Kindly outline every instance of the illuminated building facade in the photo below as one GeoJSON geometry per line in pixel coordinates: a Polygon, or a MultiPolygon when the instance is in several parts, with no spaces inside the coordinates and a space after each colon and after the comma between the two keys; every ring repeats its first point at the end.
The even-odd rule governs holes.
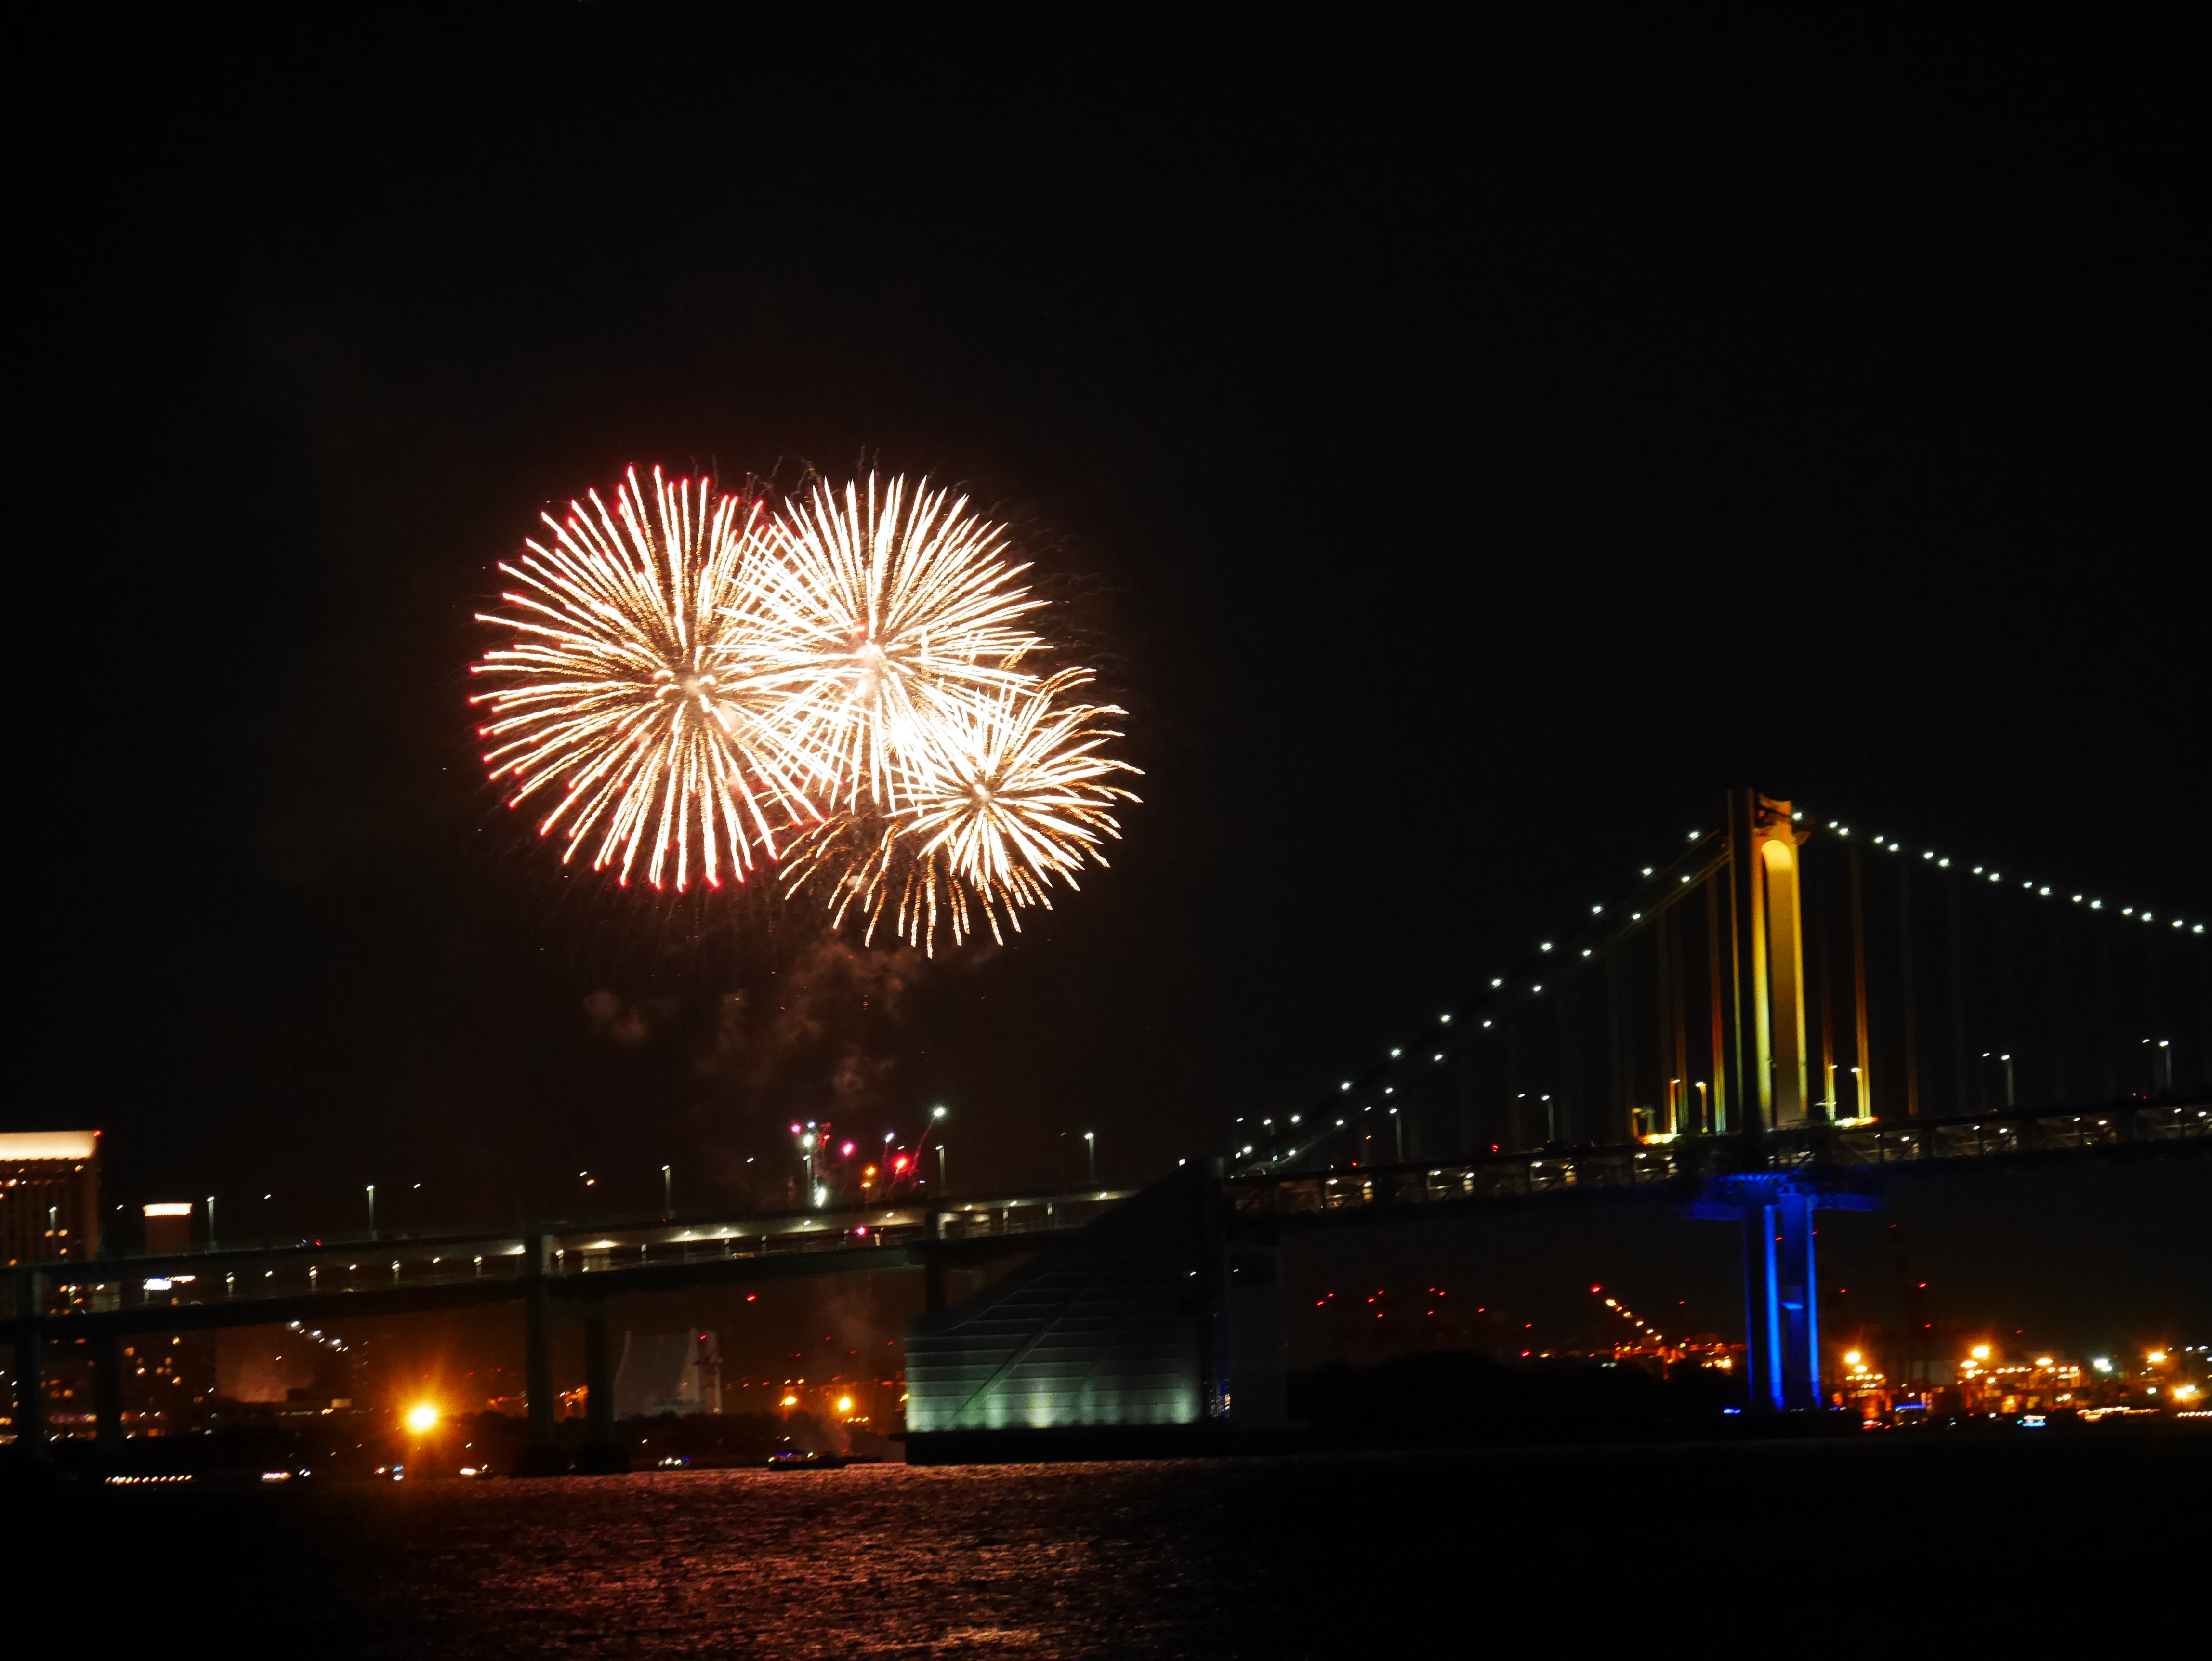
{"type": "Polygon", "coordinates": [[[89,1259],[99,1256],[99,1130],[0,1133],[0,1258],[9,1265],[89,1259]]]}
{"type": "Polygon", "coordinates": [[[956,1310],[921,1317],[907,1342],[908,1459],[1020,1457],[1006,1433],[1089,1433],[1095,1445],[1202,1443],[1207,1433],[1279,1427],[1287,1419],[1274,1247],[1225,1235],[1219,1184],[1195,1169],[1176,1172],[956,1310]]]}

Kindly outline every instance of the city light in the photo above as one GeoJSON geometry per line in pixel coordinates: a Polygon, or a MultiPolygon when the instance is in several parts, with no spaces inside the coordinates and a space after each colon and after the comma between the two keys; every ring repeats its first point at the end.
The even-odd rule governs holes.
{"type": "Polygon", "coordinates": [[[2163,1364],[2167,1359],[2166,1352],[2161,1349],[2149,1351],[2145,1358],[2150,1365],[2155,1366],[2163,1364]]]}
{"type": "Polygon", "coordinates": [[[841,1395],[836,1402],[836,1410],[841,1414],[849,1414],[853,1409],[854,1404],[852,1396],[841,1395]]]}
{"type": "Polygon", "coordinates": [[[413,1433],[418,1435],[427,1434],[436,1427],[441,1417],[439,1408],[425,1402],[409,1409],[405,1415],[406,1427],[413,1433]]]}
{"type": "Polygon", "coordinates": [[[1985,1344],[1974,1346],[1971,1353],[1975,1360],[1986,1360],[1991,1354],[1990,1347],[1985,1344]]]}
{"type": "Polygon", "coordinates": [[[1847,1365],[1853,1367],[1860,1366],[1863,1362],[1863,1353],[1855,1349],[1846,1352],[1844,1359],[1847,1365]]]}

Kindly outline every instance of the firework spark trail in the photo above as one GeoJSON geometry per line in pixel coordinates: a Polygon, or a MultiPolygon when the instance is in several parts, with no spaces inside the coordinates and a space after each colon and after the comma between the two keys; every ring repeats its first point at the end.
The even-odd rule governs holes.
{"type": "Polygon", "coordinates": [[[1002,529],[965,514],[966,502],[896,478],[881,487],[872,474],[865,490],[848,483],[842,495],[820,485],[774,524],[781,557],[764,571],[759,605],[777,638],[775,661],[811,683],[801,720],[805,748],[835,757],[839,808],[896,810],[907,754],[925,749],[935,724],[984,698],[1036,685],[1018,661],[1045,644],[1018,621],[1044,603],[1012,584],[1025,568],[1006,561],[1002,529]]]}
{"type": "Polygon", "coordinates": [[[758,572],[768,562],[759,506],[726,495],[714,502],[708,481],[666,481],[656,468],[651,502],[631,469],[611,511],[595,490],[562,522],[544,515],[554,543],[526,542],[526,555],[500,569],[523,586],[502,597],[509,611],[479,618],[514,630],[517,644],[490,651],[473,669],[501,683],[471,702],[489,706],[490,776],[516,781],[512,806],[557,786],[565,791],[538,824],[541,836],[565,830],[564,862],[599,829],[593,869],[616,865],[625,885],[648,839],[647,879],[685,887],[695,861],[705,881],[718,885],[725,862],[741,880],[758,853],[775,858],[779,834],[819,818],[805,789],[830,764],[809,748],[796,693],[807,677],[769,651],[758,572]]]}
{"type": "Polygon", "coordinates": [[[1098,751],[1120,733],[1100,723],[1125,713],[1113,706],[1063,703],[1063,695],[1089,682],[1090,672],[1069,669],[1030,689],[1007,688],[980,702],[944,709],[903,756],[902,807],[885,812],[842,816],[811,832],[793,853],[786,892],[824,887],[835,925],[858,910],[867,944],[888,912],[898,935],[933,953],[940,922],[957,945],[981,925],[1003,944],[1001,922],[1018,931],[1021,907],[1049,904],[1048,885],[1058,879],[1074,889],[1085,859],[1106,866],[1103,841],[1121,834],[1111,808],[1137,797],[1109,779],[1138,770],[1098,751]]]}

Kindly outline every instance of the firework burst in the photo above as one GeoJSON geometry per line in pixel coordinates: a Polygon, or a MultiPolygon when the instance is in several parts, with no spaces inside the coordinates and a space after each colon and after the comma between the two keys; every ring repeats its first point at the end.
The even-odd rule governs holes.
{"type": "Polygon", "coordinates": [[[888,918],[898,936],[933,953],[940,927],[956,945],[984,927],[1003,944],[1002,925],[1018,930],[1022,907],[1050,904],[1049,886],[1058,879],[1074,890],[1085,861],[1107,866],[1103,843],[1120,834],[1114,806],[1138,799],[1112,778],[1137,770],[1100,751],[1119,733],[1103,723],[1125,713],[1113,706],[1068,703],[1065,695],[1089,683],[1088,671],[1068,670],[1030,687],[1008,689],[941,709],[901,752],[900,807],[840,816],[814,829],[795,849],[787,868],[787,894],[820,891],[838,926],[853,916],[864,924],[864,944],[888,918]]]}
{"type": "Polygon", "coordinates": [[[780,557],[763,572],[762,592],[748,598],[775,636],[775,660],[804,685],[799,728],[808,750],[832,757],[837,808],[846,812],[896,810],[908,759],[928,751],[939,727],[995,697],[1031,690],[1037,683],[1019,662],[1044,644],[1019,621],[1043,604],[1013,582],[1025,568],[1006,561],[1002,530],[965,513],[967,502],[895,478],[884,487],[871,475],[865,487],[817,488],[775,522],[780,557]]]}
{"type": "Polygon", "coordinates": [[[1091,672],[1072,668],[1042,678],[1024,663],[1048,644],[1024,623],[1042,604],[1019,586],[1000,528],[967,514],[965,502],[902,480],[821,488],[770,518],[751,492],[718,496],[709,481],[653,478],[649,492],[631,470],[608,504],[594,491],[502,569],[517,585],[483,620],[508,632],[478,663],[490,776],[511,785],[510,806],[541,805],[540,835],[562,839],[564,861],[588,849],[592,867],[679,889],[786,857],[784,893],[820,895],[838,926],[851,917],[933,951],[941,928],[956,945],[987,928],[995,939],[1079,873],[1119,831],[1115,805],[1137,800],[1114,779],[1135,770],[1104,753],[1119,709],[1074,701],[1091,672]]]}
{"type": "Polygon", "coordinates": [[[631,469],[610,508],[595,490],[560,520],[545,514],[551,545],[529,540],[518,561],[499,568],[520,585],[485,621],[512,631],[514,644],[489,652],[473,669],[495,684],[471,700],[488,709],[490,776],[514,783],[510,806],[550,799],[538,833],[565,837],[564,861],[593,838],[592,868],[615,867],[625,885],[642,856],[648,881],[684,889],[695,873],[711,885],[779,853],[779,837],[817,818],[806,788],[826,768],[808,744],[802,694],[808,677],[781,650],[758,574],[769,563],[759,502],[714,493],[708,480],[665,480],[655,468],[649,496],[631,469]]]}

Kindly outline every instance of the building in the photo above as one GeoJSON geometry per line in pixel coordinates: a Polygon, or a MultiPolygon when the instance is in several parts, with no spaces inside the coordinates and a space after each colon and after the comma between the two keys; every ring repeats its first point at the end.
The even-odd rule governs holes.
{"type": "Polygon", "coordinates": [[[616,1415],[620,1418],[649,1417],[665,1413],[719,1415],[723,1409],[721,1365],[716,1333],[696,1329],[672,1334],[625,1333],[623,1353],[614,1382],[616,1415]]]}
{"type": "Polygon", "coordinates": [[[9,1265],[94,1259],[100,1251],[99,1130],[68,1130],[0,1134],[0,1258],[9,1265]]]}

